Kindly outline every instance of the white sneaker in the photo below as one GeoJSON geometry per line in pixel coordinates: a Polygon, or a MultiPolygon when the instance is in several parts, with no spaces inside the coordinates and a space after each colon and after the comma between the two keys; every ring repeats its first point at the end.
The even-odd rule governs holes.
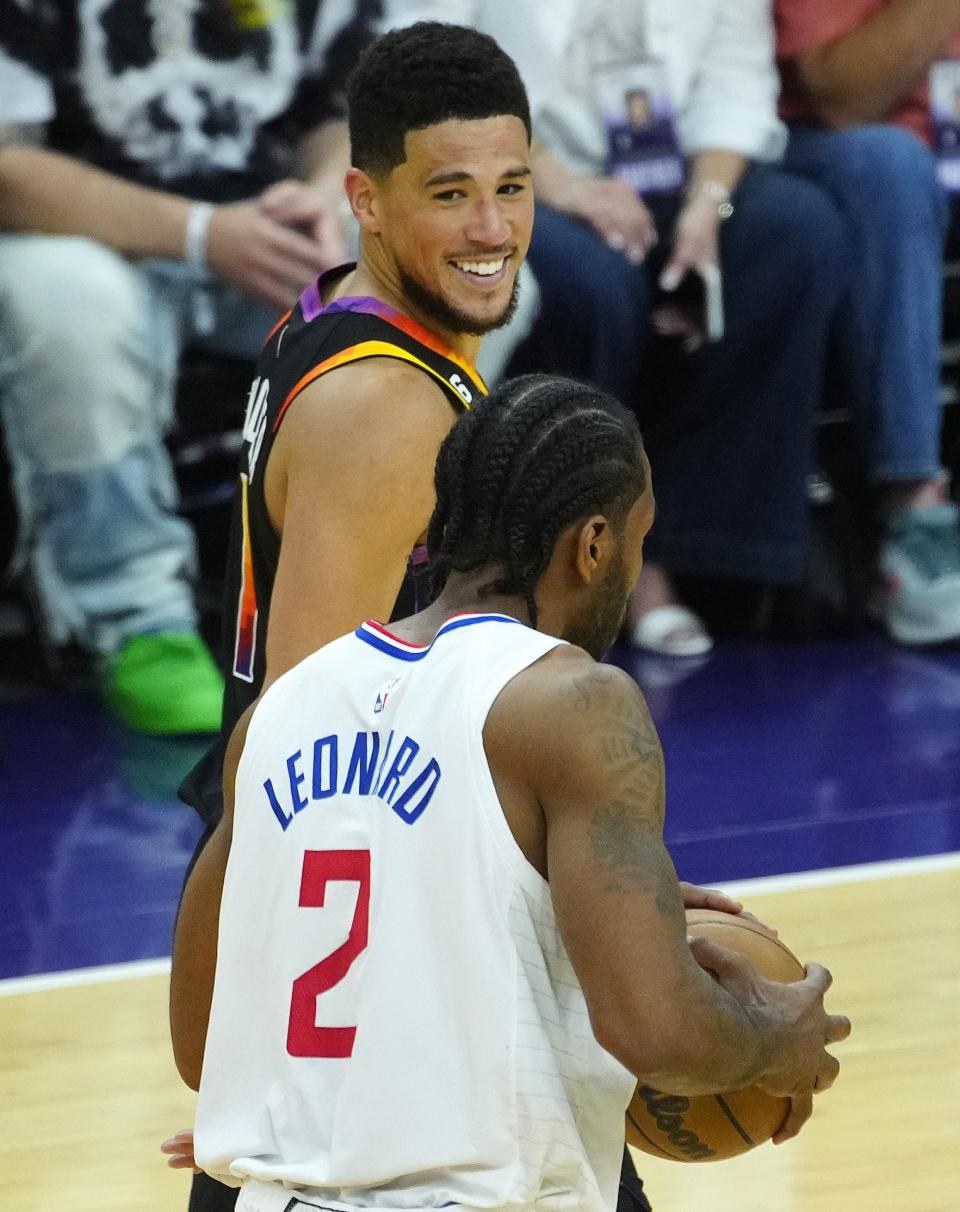
{"type": "Polygon", "coordinates": [[[960,638],[960,512],[952,502],[944,502],[936,505],[899,511],[888,522],[878,563],[884,580],[884,596],[880,613],[889,635],[900,644],[917,646],[943,643],[960,638]]]}
{"type": "Polygon", "coordinates": [[[713,640],[701,619],[686,607],[679,605],[668,605],[654,608],[641,616],[632,629],[631,640],[633,646],[665,656],[686,657],[696,657],[705,655],[713,649],[713,640]]]}

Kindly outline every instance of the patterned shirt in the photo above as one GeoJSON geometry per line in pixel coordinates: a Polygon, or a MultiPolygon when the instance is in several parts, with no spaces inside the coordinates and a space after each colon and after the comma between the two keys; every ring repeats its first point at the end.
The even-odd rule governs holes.
{"type": "Polygon", "coordinates": [[[345,112],[343,84],[371,30],[378,0],[140,0],[0,0],[0,123],[47,124],[47,146],[142,184],[216,202],[247,199],[291,172],[291,147],[299,134],[345,112]]]}

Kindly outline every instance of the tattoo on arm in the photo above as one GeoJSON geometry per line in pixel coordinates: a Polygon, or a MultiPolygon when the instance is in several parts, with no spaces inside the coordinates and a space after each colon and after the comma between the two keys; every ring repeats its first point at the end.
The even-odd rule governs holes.
{"type": "Polygon", "coordinates": [[[639,688],[605,667],[596,666],[574,680],[560,695],[570,699],[574,712],[590,718],[584,722],[597,756],[608,773],[608,785],[613,797],[628,804],[637,816],[649,825],[662,828],[664,816],[664,771],[662,751],[656,730],[639,688]]]}
{"type": "Polygon", "coordinates": [[[659,837],[643,826],[632,804],[616,801],[596,808],[588,829],[593,853],[607,871],[606,891],[652,896],[658,913],[681,922],[685,920],[682,900],[676,874],[659,837]]]}
{"type": "Polygon", "coordinates": [[[608,874],[608,890],[652,895],[659,913],[683,919],[683,909],[675,873],[662,844],[661,834],[664,816],[664,768],[661,748],[654,724],[639,689],[606,670],[595,668],[577,678],[567,692],[575,712],[588,716],[591,741],[607,773],[607,798],[595,808],[588,828],[592,851],[608,874]]]}

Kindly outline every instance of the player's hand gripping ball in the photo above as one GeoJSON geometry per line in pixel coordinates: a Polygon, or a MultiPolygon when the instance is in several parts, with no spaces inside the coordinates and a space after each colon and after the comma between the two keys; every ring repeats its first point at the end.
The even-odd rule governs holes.
{"type": "MultiPolygon", "coordinates": [[[[739,1155],[770,1139],[782,1125],[791,1106],[788,1099],[773,1096],[752,1086],[732,1093],[689,1097],[660,1092],[640,1082],[626,1114],[626,1139],[631,1146],[655,1156],[688,1162],[716,1161],[739,1155]]],[[[688,926],[696,928],[696,933],[747,958],[762,976],[785,984],[804,979],[804,966],[783,943],[766,932],[759,923],[742,916],[706,909],[687,909],[688,926]]]]}

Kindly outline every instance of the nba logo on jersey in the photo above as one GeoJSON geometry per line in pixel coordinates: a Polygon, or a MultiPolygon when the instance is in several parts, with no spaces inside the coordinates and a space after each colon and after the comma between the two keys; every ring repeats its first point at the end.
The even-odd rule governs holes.
{"type": "Polygon", "coordinates": [[[391,692],[401,679],[399,677],[390,680],[381,690],[377,695],[374,707],[374,714],[379,714],[384,710],[391,692]]]}

